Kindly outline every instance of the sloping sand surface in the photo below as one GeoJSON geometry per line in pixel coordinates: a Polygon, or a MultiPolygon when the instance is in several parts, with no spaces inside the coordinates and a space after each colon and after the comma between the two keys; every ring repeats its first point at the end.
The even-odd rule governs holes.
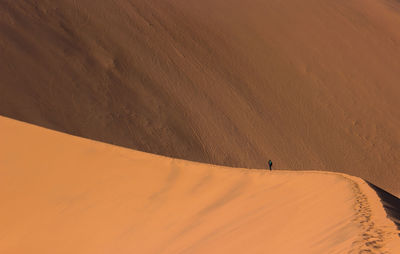
{"type": "Polygon", "coordinates": [[[339,174],[319,172],[250,170],[222,167],[173,159],[130,150],[63,134],[1,117],[0,126],[0,253],[8,254],[25,253],[97,253],[319,253],[396,253],[400,251],[400,240],[393,222],[388,220],[376,193],[361,179],[339,174]]]}
{"type": "Polygon", "coordinates": [[[148,0],[96,0],[19,1],[3,0],[0,5],[0,114],[65,132],[153,153],[190,160],[237,167],[264,168],[268,159],[273,159],[277,168],[316,169],[343,172],[359,176],[399,196],[400,129],[400,12],[399,1],[389,0],[258,0],[252,1],[226,0],[148,0]]]}

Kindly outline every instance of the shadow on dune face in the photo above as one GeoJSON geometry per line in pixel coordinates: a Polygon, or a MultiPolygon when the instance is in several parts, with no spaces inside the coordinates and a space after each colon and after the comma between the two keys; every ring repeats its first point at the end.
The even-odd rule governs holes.
{"type": "Polygon", "coordinates": [[[0,6],[0,115],[75,135],[147,152],[188,160],[235,167],[264,168],[269,157],[280,167],[303,169],[316,168],[325,170],[348,169],[345,173],[367,179],[394,193],[400,193],[400,175],[391,173],[400,157],[398,126],[400,115],[399,87],[400,73],[400,22],[397,10],[388,10],[382,0],[360,5],[357,1],[241,1],[142,1],[138,0],[96,1],[96,9],[91,1],[38,1],[30,0],[22,1],[2,0],[0,6]],[[397,177],[390,177],[374,172],[377,168],[397,177]]]}
{"type": "Polygon", "coordinates": [[[381,200],[381,201],[388,216],[396,225],[399,230],[400,230],[400,199],[396,197],[384,190],[376,186],[371,183],[367,182],[370,187],[374,189],[381,200]]]}

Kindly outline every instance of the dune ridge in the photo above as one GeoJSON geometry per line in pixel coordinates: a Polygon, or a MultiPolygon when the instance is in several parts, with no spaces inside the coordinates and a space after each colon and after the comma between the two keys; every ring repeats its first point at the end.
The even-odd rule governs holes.
{"type": "Polygon", "coordinates": [[[399,253],[400,239],[394,223],[388,219],[376,192],[363,180],[343,174],[311,171],[280,171],[254,170],[224,167],[180,160],[144,153],[68,135],[6,118],[0,116],[0,249],[2,253],[209,253],[399,253]]]}
{"type": "Polygon", "coordinates": [[[0,4],[0,114],[6,116],[76,135],[166,156],[221,165],[264,169],[269,158],[279,169],[315,169],[342,172],[358,176],[394,194],[399,195],[400,127],[400,90],[398,85],[400,80],[400,9],[398,1],[386,0],[311,0],[271,1],[173,0],[169,1],[151,0],[82,1],[61,0],[23,1],[3,0],[0,4]]]}

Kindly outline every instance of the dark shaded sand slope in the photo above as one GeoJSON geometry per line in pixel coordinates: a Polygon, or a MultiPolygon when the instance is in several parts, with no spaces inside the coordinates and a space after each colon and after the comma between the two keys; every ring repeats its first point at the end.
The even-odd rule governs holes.
{"type": "Polygon", "coordinates": [[[191,160],[242,167],[263,168],[268,158],[272,158],[277,168],[316,169],[339,171],[359,176],[395,194],[400,195],[400,130],[400,9],[398,1],[374,0],[341,0],[335,1],[307,0],[275,1],[257,0],[253,1],[191,0],[160,1],[122,0],[115,1],[29,0],[24,1],[2,0],[0,6],[0,114],[17,119],[73,134],[154,153],[191,160]]]}
{"type": "Polygon", "coordinates": [[[370,183],[368,183],[370,187],[374,189],[379,197],[388,216],[396,225],[399,230],[400,230],[400,199],[387,192],[376,186],[370,183]]]}
{"type": "Polygon", "coordinates": [[[273,171],[223,167],[168,158],[131,150],[48,130],[6,118],[0,117],[0,215],[0,254],[47,254],[150,253],[255,253],[294,254],[349,253],[400,254],[400,239],[394,223],[387,218],[379,198],[367,183],[359,178],[343,174],[315,171],[273,171]]]}

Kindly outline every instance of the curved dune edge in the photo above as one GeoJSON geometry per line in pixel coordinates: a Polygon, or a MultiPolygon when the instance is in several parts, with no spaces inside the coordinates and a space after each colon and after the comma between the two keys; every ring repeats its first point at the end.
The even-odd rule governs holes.
{"type": "Polygon", "coordinates": [[[311,171],[281,171],[251,170],[216,166],[174,159],[130,150],[64,134],[1,117],[0,126],[0,253],[261,253],[375,253],[400,253],[400,239],[394,223],[388,219],[376,193],[362,179],[342,174],[311,171]]]}
{"type": "Polygon", "coordinates": [[[388,216],[396,225],[399,230],[400,230],[400,199],[384,190],[375,185],[371,183],[367,182],[370,187],[375,190],[381,201],[386,212],[388,216]]]}
{"type": "Polygon", "coordinates": [[[75,1],[68,0],[48,1],[27,0],[23,1],[3,0],[0,6],[0,115],[17,119],[75,135],[165,156],[220,165],[251,168],[264,168],[266,157],[271,157],[279,167],[305,170],[310,168],[331,171],[339,169],[350,175],[357,175],[382,187],[399,197],[400,125],[400,60],[400,1],[388,0],[356,0],[228,1],[220,0],[188,1],[184,0],[164,1],[120,0],[75,1]]]}
{"type": "Polygon", "coordinates": [[[354,244],[359,250],[370,251],[373,253],[377,250],[382,251],[389,251],[395,249],[399,249],[400,243],[397,230],[394,222],[388,219],[387,214],[377,193],[363,180],[357,177],[347,175],[343,176],[353,181],[353,190],[356,196],[355,208],[356,216],[355,220],[360,224],[363,232],[359,237],[358,241],[354,242],[354,244]],[[397,240],[390,241],[395,238],[397,240]]]}

